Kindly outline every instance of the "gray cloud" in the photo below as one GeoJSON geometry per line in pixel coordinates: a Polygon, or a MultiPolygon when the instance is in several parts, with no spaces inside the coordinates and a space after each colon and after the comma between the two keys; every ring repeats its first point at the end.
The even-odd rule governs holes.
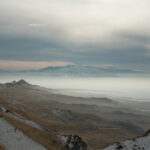
{"type": "Polygon", "coordinates": [[[60,1],[48,0],[40,0],[36,1],[30,0],[23,1],[23,0],[7,0],[3,1],[0,1],[0,59],[13,60],[38,61],[67,61],[79,64],[111,64],[123,67],[129,67],[143,69],[149,69],[150,63],[150,23],[149,19],[150,11],[150,2],[146,0],[141,1],[137,0],[130,1],[130,0],[123,1],[117,0],[80,0],[74,1],[64,0],[60,1]]]}

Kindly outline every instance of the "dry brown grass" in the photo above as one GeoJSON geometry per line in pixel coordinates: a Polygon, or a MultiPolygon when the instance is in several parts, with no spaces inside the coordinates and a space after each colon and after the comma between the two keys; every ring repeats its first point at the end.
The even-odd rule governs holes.
{"type": "MultiPolygon", "coordinates": [[[[99,124],[86,122],[72,123],[67,124],[59,120],[57,120],[51,116],[49,111],[47,112],[48,116],[45,116],[47,117],[41,115],[44,110],[41,113],[41,110],[33,110],[25,108],[19,107],[15,107],[18,109],[13,109],[7,102],[7,105],[3,104],[5,108],[8,108],[12,113],[21,118],[26,119],[32,120],[48,130],[48,132],[39,130],[32,127],[28,127],[27,129],[23,126],[27,126],[20,122],[19,125],[16,120],[11,121],[11,123],[26,134],[46,147],[50,149],[52,148],[55,149],[60,149],[60,147],[57,147],[53,142],[53,138],[55,142],[55,135],[53,135],[55,129],[59,134],[64,135],[70,135],[70,134],[74,135],[76,134],[82,137],[83,139],[90,147],[95,148],[103,148],[114,143],[115,142],[119,141],[123,141],[129,138],[132,138],[131,134],[127,134],[127,132],[122,129],[114,127],[110,128],[106,128],[104,122],[102,122],[102,128],[98,128],[94,129],[95,127],[100,126],[100,122],[99,124]],[[83,129],[89,125],[89,129],[83,129]],[[36,129],[37,134],[33,133],[36,129]],[[29,128],[29,132],[28,129],[28,128],[29,128]]],[[[9,118],[8,121],[11,119],[13,118],[9,118]]]]}
{"type": "Polygon", "coordinates": [[[6,150],[1,146],[0,146],[0,150],[6,150]]]}
{"type": "Polygon", "coordinates": [[[35,141],[39,143],[45,147],[50,150],[58,150],[63,149],[62,146],[62,145],[58,140],[54,134],[49,133],[49,132],[38,129],[35,128],[25,124],[19,121],[14,119],[15,118],[12,118],[5,114],[3,114],[3,116],[7,121],[13,125],[18,129],[20,130],[25,134],[31,138],[35,141]]]}
{"type": "Polygon", "coordinates": [[[77,118],[82,121],[80,121],[71,123],[66,123],[62,121],[56,117],[52,115],[51,110],[52,109],[43,109],[48,107],[42,107],[45,103],[46,102],[36,103],[31,101],[28,106],[33,106],[34,109],[30,109],[33,107],[29,107],[24,105],[11,103],[11,101],[7,101],[2,99],[0,99],[0,104],[11,111],[14,114],[20,118],[31,120],[37,123],[46,129],[46,131],[42,131],[29,126],[23,123],[13,119],[8,116],[5,116],[7,120],[19,129],[21,130],[27,135],[43,145],[49,149],[53,150],[60,149],[61,145],[57,140],[56,135],[55,137],[54,130],[55,130],[60,134],[64,135],[73,134],[71,135],[76,134],[82,137],[85,142],[91,147],[96,149],[99,148],[103,148],[114,143],[114,142],[126,140],[137,136],[132,133],[128,132],[124,129],[117,126],[115,126],[109,122],[101,121],[97,123],[96,121],[90,120],[90,122],[85,121],[85,118],[89,118],[89,116],[78,113],[72,114],[77,116],[74,117],[77,118]],[[38,107],[36,106],[39,105],[38,107]],[[108,128],[106,127],[109,126],[108,128]]]}
{"type": "MultiPolygon", "coordinates": [[[[0,150],[5,150],[1,145],[0,146],[0,150]]],[[[2,112],[0,112],[0,117],[3,116],[2,112]]]]}

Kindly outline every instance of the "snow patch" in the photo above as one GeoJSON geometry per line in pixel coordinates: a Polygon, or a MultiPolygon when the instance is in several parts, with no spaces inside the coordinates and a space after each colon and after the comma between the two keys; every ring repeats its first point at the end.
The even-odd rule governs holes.
{"type": "Polygon", "coordinates": [[[52,111],[53,115],[54,115],[66,122],[73,122],[74,120],[74,119],[69,110],[67,111],[68,110],[55,109],[53,110],[52,111]]]}
{"type": "Polygon", "coordinates": [[[103,149],[104,150],[150,150],[150,135],[149,135],[147,136],[146,136],[134,139],[135,140],[128,140],[124,142],[120,143],[117,143],[113,145],[103,149]]]}
{"type": "Polygon", "coordinates": [[[7,113],[8,111],[8,110],[1,106],[0,105],[0,110],[1,108],[2,112],[7,113]]]}
{"type": "Polygon", "coordinates": [[[26,124],[35,128],[43,130],[42,129],[42,127],[36,123],[30,120],[25,120],[16,116],[13,114],[8,110],[1,106],[0,105],[0,109],[5,113],[7,113],[7,115],[13,118],[26,124]]]}
{"type": "Polygon", "coordinates": [[[3,119],[5,118],[0,118],[0,145],[1,145],[7,150],[47,150],[47,149],[43,147],[43,146],[36,142],[31,139],[21,132],[21,131],[17,129],[5,120],[3,119]]]}
{"type": "Polygon", "coordinates": [[[43,130],[42,129],[42,127],[36,123],[30,120],[25,120],[20,118],[9,112],[7,115],[14,118],[15,119],[24,123],[35,128],[43,130]]]}

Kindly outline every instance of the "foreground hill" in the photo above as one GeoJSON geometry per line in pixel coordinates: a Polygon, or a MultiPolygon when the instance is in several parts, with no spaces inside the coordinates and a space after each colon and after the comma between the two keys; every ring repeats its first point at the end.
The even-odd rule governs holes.
{"type": "Polygon", "coordinates": [[[5,120],[6,119],[0,118],[0,133],[1,135],[0,140],[0,144],[2,144],[5,148],[7,150],[48,150],[45,148],[40,144],[34,141],[30,138],[25,135],[24,133],[17,129],[12,125],[5,120]]]}
{"type": "MultiPolygon", "coordinates": [[[[120,143],[121,142],[118,142],[110,146],[103,149],[104,150],[150,150],[150,129],[145,135],[140,137],[125,141],[120,143]]],[[[76,136],[65,136],[61,137],[64,144],[68,146],[66,147],[70,150],[91,150],[91,148],[88,148],[86,144],[87,143],[84,143],[80,137],[76,136]]]]}
{"type": "Polygon", "coordinates": [[[117,143],[113,145],[103,149],[104,150],[150,150],[150,129],[144,136],[137,138],[132,139],[134,140],[128,140],[124,142],[120,143],[117,143]]]}
{"type": "MultiPolygon", "coordinates": [[[[93,150],[95,149],[89,147],[83,140],[82,138],[77,135],[61,135],[57,133],[53,134],[46,133],[43,128],[39,126],[39,125],[32,121],[25,120],[25,117],[24,120],[21,116],[17,116],[20,114],[14,114],[12,113],[7,109],[1,106],[0,109],[0,117],[1,115],[0,122],[0,135],[1,133],[0,139],[0,143],[3,147],[0,146],[0,150],[21,150],[19,149],[26,150],[39,150],[70,150],[93,150]],[[54,141],[51,144],[50,140],[54,141]]],[[[118,142],[108,147],[103,149],[104,150],[149,150],[150,148],[150,130],[148,131],[147,131],[145,135],[131,140],[128,140],[124,142],[118,142]]]]}
{"type": "MultiPolygon", "coordinates": [[[[0,139],[0,143],[3,147],[0,146],[0,150],[21,150],[19,149],[26,150],[39,150],[69,150],[93,150],[95,149],[89,147],[83,140],[82,138],[77,135],[61,135],[57,133],[56,134],[52,136],[52,134],[48,134],[49,137],[43,141],[43,139],[47,137],[47,136],[46,132],[44,138],[43,136],[45,131],[34,123],[33,121],[29,121],[31,122],[29,123],[26,122],[28,121],[15,115],[8,110],[1,106],[0,109],[0,117],[1,115],[0,122],[0,135],[1,133],[0,139]],[[52,145],[49,143],[51,138],[52,142],[53,140],[52,145]],[[34,135],[39,135],[37,139],[37,136],[34,135]],[[34,126],[32,128],[33,122],[34,126]]],[[[104,150],[149,150],[150,148],[150,129],[145,135],[131,140],[128,140],[124,142],[118,142],[110,146],[103,149],[104,150]]]]}
{"type": "Polygon", "coordinates": [[[58,136],[64,136],[70,137],[69,139],[80,141],[78,137],[82,137],[82,139],[88,146],[94,149],[98,149],[103,148],[112,144],[117,141],[120,142],[142,135],[149,128],[150,122],[149,116],[139,110],[130,108],[129,106],[117,101],[112,100],[107,98],[85,98],[68,96],[64,95],[54,94],[50,89],[46,89],[38,86],[33,85],[23,80],[17,81],[19,82],[14,81],[10,83],[1,84],[0,91],[0,106],[5,109],[10,111],[11,115],[8,113],[4,115],[7,120],[30,137],[42,145],[43,145],[48,149],[60,149],[55,145],[59,145],[59,141],[58,136]],[[73,137],[69,135],[78,135],[73,137]]]}

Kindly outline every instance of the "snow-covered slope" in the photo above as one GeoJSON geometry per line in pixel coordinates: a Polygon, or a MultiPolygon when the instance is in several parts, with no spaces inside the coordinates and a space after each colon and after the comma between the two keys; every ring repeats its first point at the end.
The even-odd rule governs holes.
{"type": "Polygon", "coordinates": [[[42,127],[36,123],[30,120],[25,120],[18,117],[13,114],[8,110],[1,106],[0,105],[0,110],[1,110],[9,116],[24,123],[35,128],[43,130],[42,129],[42,127]]]}
{"type": "Polygon", "coordinates": [[[7,150],[45,150],[47,149],[43,147],[43,146],[38,143],[34,141],[30,138],[24,134],[24,133],[17,129],[16,128],[1,117],[0,120],[0,145],[4,147],[7,150]]]}
{"type": "Polygon", "coordinates": [[[150,150],[150,131],[149,131],[142,137],[136,138],[132,140],[128,140],[124,142],[120,143],[117,143],[113,145],[103,149],[104,150],[150,150]]]}
{"type": "MultiPolygon", "coordinates": [[[[137,138],[130,140],[128,140],[124,142],[120,143],[115,143],[115,144],[103,149],[104,150],[150,150],[150,130],[142,137],[137,138]]],[[[76,135],[72,136],[74,135],[65,135],[67,136],[58,135],[59,138],[65,147],[69,150],[92,150],[91,148],[87,146],[87,145],[82,139],[82,138],[76,135]]],[[[98,150],[100,150],[99,148],[98,150]]]]}
{"type": "Polygon", "coordinates": [[[11,117],[24,123],[35,128],[43,130],[42,129],[42,127],[36,123],[30,120],[25,120],[20,118],[9,112],[9,113],[6,114],[11,117]]]}

